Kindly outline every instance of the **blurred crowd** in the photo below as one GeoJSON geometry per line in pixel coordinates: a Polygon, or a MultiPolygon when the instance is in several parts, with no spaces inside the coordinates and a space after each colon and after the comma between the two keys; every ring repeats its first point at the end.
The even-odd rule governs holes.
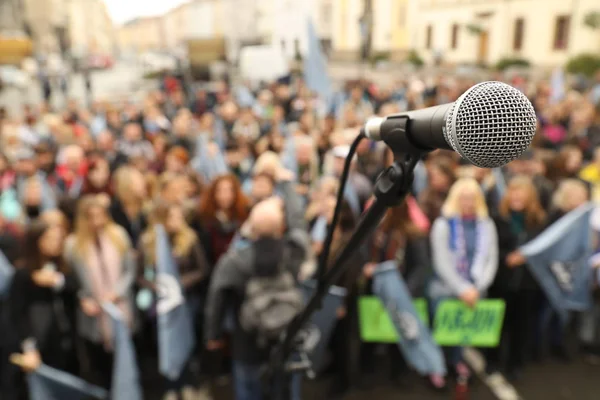
{"type": "MultiPolygon", "coordinates": [[[[468,76],[416,76],[381,85],[362,80],[347,82],[327,104],[295,77],[254,87],[217,82],[209,87],[190,88],[173,76],[165,76],[159,90],[148,92],[141,105],[126,99],[81,104],[70,100],[63,109],[52,109],[48,104],[24,105],[22,119],[1,113],[0,127],[0,249],[14,269],[14,275],[0,302],[0,390],[3,399],[27,399],[23,375],[43,363],[72,373],[104,387],[110,387],[112,366],[111,325],[99,304],[111,301],[123,312],[135,344],[143,382],[157,383],[157,340],[155,226],[164,225],[197,333],[197,350],[178,380],[161,379],[161,391],[167,399],[187,398],[201,383],[232,372],[237,400],[261,399],[259,368],[269,354],[241,324],[239,314],[250,277],[271,275],[281,264],[299,280],[312,277],[332,218],[340,178],[350,145],[367,118],[452,102],[476,82],[468,76]],[[18,367],[8,360],[12,353],[22,353],[18,367]],[[234,310],[232,327],[225,329],[229,310],[234,310]]],[[[508,82],[528,95],[538,115],[538,131],[531,149],[502,169],[487,170],[468,165],[452,152],[434,151],[417,165],[412,194],[403,205],[389,211],[371,239],[352,260],[336,284],[348,290],[344,305],[339,309],[330,348],[334,381],[329,398],[355,389],[376,367],[376,345],[361,343],[358,331],[357,297],[369,293],[375,264],[395,259],[413,297],[427,297],[433,305],[441,298],[456,297],[473,306],[481,297],[504,298],[507,307],[500,348],[485,351],[489,371],[501,370],[516,380],[531,360],[555,356],[568,361],[582,352],[592,362],[600,362],[600,302],[564,327],[546,316],[553,310],[518,249],[563,215],[591,200],[600,201],[600,78],[586,87],[556,86],[547,81],[514,76],[508,82]]],[[[384,144],[362,141],[356,152],[328,260],[343,248],[372,197],[373,185],[379,173],[394,160],[384,144]]],[[[468,378],[471,373],[459,349],[446,349],[449,376],[468,378]]],[[[389,346],[390,380],[402,381],[409,370],[397,346],[389,346]]],[[[447,376],[429,376],[430,386],[442,390],[447,384],[447,376]]]]}

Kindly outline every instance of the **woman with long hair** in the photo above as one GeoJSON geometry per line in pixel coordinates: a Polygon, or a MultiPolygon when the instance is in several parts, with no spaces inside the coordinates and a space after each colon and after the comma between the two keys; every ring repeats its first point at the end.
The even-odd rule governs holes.
{"type": "Polygon", "coordinates": [[[111,195],[111,174],[109,162],[104,158],[97,157],[91,161],[88,166],[88,171],[83,183],[81,194],[83,195],[94,194],[105,194],[109,196],[111,195]]]}
{"type": "Polygon", "coordinates": [[[436,159],[427,163],[427,177],[428,183],[425,189],[419,194],[419,204],[430,221],[434,221],[440,216],[441,210],[450,188],[454,182],[455,178],[454,172],[450,163],[444,159],[436,159]]]}
{"type": "MultiPolygon", "coordinates": [[[[151,217],[151,224],[141,238],[138,248],[139,253],[137,275],[137,283],[140,290],[137,296],[137,303],[143,314],[144,349],[154,356],[157,354],[156,345],[158,341],[156,312],[155,308],[156,298],[156,244],[157,240],[156,227],[159,223],[164,227],[170,243],[172,256],[178,268],[182,288],[186,303],[194,321],[198,321],[202,310],[203,299],[206,293],[208,279],[210,275],[210,267],[196,234],[187,224],[182,207],[177,205],[162,202],[155,205],[151,217]]],[[[188,366],[177,381],[165,381],[165,392],[175,394],[180,391],[184,393],[188,392],[193,382],[190,366],[188,366]]]]}
{"type": "Polygon", "coordinates": [[[69,265],[77,274],[81,288],[80,295],[80,306],[77,317],[79,334],[83,339],[89,370],[89,380],[104,387],[110,387],[113,358],[112,328],[110,317],[101,309],[104,303],[113,303],[122,313],[124,319],[129,327],[134,328],[133,299],[133,285],[135,278],[135,261],[130,240],[125,230],[111,219],[105,203],[97,196],[87,195],[80,200],[76,217],[74,233],[68,237],[65,249],[65,257],[69,265]]]}
{"type": "Polygon", "coordinates": [[[200,221],[200,225],[210,238],[209,248],[212,252],[209,256],[212,265],[216,264],[220,258],[227,250],[236,233],[248,216],[249,208],[249,204],[248,200],[242,191],[238,179],[232,175],[226,175],[216,178],[204,193],[201,198],[199,211],[200,221]]]}
{"type": "Polygon", "coordinates": [[[490,297],[500,298],[505,301],[506,307],[501,347],[488,350],[488,371],[494,371],[499,366],[501,348],[507,353],[506,369],[509,376],[518,376],[528,352],[535,344],[533,334],[536,329],[536,321],[542,297],[539,286],[533,277],[524,259],[519,253],[517,249],[537,236],[546,227],[546,214],[541,205],[534,184],[529,177],[517,175],[509,181],[506,193],[500,203],[498,214],[494,217],[499,241],[499,265],[498,272],[489,293],[490,297]]]}
{"type": "Polygon", "coordinates": [[[10,319],[14,325],[12,328],[23,353],[17,361],[25,371],[32,371],[42,362],[49,366],[75,374],[79,371],[75,349],[75,312],[77,301],[78,281],[63,259],[64,234],[59,227],[50,225],[42,221],[34,221],[29,227],[26,234],[21,268],[16,269],[9,296],[10,319]]]}
{"type": "MultiPolygon", "coordinates": [[[[382,222],[374,234],[368,246],[368,263],[363,266],[363,274],[367,292],[371,292],[370,288],[374,271],[377,264],[391,260],[396,261],[398,269],[404,279],[411,294],[414,298],[423,296],[424,287],[426,280],[430,274],[430,264],[427,237],[427,232],[418,226],[411,217],[407,201],[402,204],[388,210],[382,222]]],[[[387,347],[387,352],[390,357],[390,377],[394,382],[406,377],[407,366],[397,345],[393,344],[387,347]]],[[[374,370],[375,364],[373,346],[367,344],[363,346],[363,364],[365,371],[374,370]]]]}
{"type": "MultiPolygon", "coordinates": [[[[442,208],[440,217],[434,222],[430,236],[433,266],[435,277],[429,287],[429,295],[433,302],[434,311],[440,302],[448,298],[458,298],[469,307],[474,307],[479,299],[484,297],[496,274],[498,263],[498,240],[496,228],[493,221],[489,216],[483,192],[476,180],[468,178],[461,178],[451,188],[447,199],[442,208]]],[[[471,374],[462,357],[462,348],[447,348],[447,361],[454,369],[459,378],[467,380],[471,374]]],[[[442,377],[432,377],[432,383],[436,386],[444,387],[445,383],[442,377]]]]}
{"type": "Polygon", "coordinates": [[[139,238],[146,228],[147,224],[144,206],[147,195],[147,187],[146,180],[143,174],[133,167],[125,166],[118,169],[115,173],[113,182],[114,184],[114,195],[113,200],[110,206],[110,213],[114,222],[123,227],[126,231],[132,244],[137,243],[139,238]]]}

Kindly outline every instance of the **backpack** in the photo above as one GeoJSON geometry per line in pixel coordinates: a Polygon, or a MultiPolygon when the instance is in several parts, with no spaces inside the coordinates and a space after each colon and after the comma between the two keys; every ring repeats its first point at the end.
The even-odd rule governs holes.
{"type": "MultiPolygon", "coordinates": [[[[259,347],[264,347],[270,342],[277,340],[284,332],[287,327],[303,308],[304,304],[303,294],[297,285],[293,275],[280,264],[277,273],[272,276],[251,278],[246,287],[246,295],[240,309],[240,324],[244,331],[256,333],[259,347]]],[[[283,260],[287,259],[284,255],[283,260]]]]}

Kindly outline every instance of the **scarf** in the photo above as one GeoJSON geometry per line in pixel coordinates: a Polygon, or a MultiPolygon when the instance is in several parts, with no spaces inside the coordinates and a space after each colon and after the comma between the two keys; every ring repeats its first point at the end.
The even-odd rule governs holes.
{"type": "Polygon", "coordinates": [[[450,249],[455,255],[455,259],[457,263],[456,268],[461,277],[472,283],[476,283],[480,278],[484,267],[488,252],[488,239],[489,233],[481,219],[476,219],[476,235],[477,241],[472,263],[470,263],[467,254],[467,246],[463,222],[462,218],[453,218],[449,220],[450,230],[450,249]]]}
{"type": "MultiPolygon", "coordinates": [[[[118,285],[121,278],[123,261],[123,257],[114,243],[105,234],[101,234],[95,242],[91,242],[88,246],[86,254],[86,261],[92,284],[93,296],[101,303],[100,299],[104,299],[108,295],[113,292],[118,285]]],[[[104,313],[97,317],[105,347],[108,349],[112,349],[112,323],[109,315],[104,313]]],[[[123,314],[125,320],[129,325],[131,322],[131,310],[126,299],[122,299],[117,301],[115,305],[120,309],[123,314]]]]}

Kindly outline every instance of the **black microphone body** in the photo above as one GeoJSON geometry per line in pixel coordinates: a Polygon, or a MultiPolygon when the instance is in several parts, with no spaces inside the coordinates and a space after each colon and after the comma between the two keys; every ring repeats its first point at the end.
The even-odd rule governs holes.
{"type": "Polygon", "coordinates": [[[422,109],[395,114],[385,117],[379,117],[368,120],[364,128],[365,135],[372,140],[383,140],[395,154],[410,154],[417,155],[437,149],[454,150],[470,163],[483,168],[493,168],[502,166],[519,157],[529,146],[535,134],[537,122],[533,107],[525,95],[518,90],[504,83],[491,81],[478,84],[467,90],[455,102],[422,109]]]}
{"type": "Polygon", "coordinates": [[[450,103],[432,107],[390,115],[384,119],[380,132],[381,140],[387,143],[391,148],[403,152],[424,152],[436,149],[444,149],[453,150],[446,140],[443,134],[445,127],[447,115],[454,103],[450,103]],[[401,134],[396,130],[405,128],[405,133],[401,134]]]}

